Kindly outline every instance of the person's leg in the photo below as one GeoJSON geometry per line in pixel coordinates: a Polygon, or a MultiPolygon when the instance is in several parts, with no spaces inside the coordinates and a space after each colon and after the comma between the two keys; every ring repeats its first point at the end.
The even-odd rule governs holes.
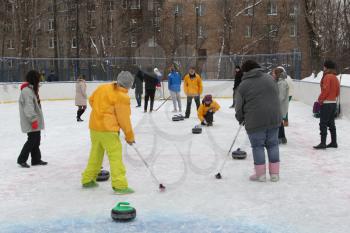
{"type": "Polygon", "coordinates": [[[313,147],[316,149],[325,149],[326,147],[327,129],[328,123],[330,119],[330,114],[329,112],[330,110],[329,105],[331,104],[322,104],[320,110],[320,121],[319,126],[320,130],[321,140],[320,144],[316,146],[313,147]]]}
{"type": "Polygon", "coordinates": [[[253,156],[254,160],[255,174],[250,177],[250,180],[255,181],[262,181],[262,182],[266,181],[266,175],[265,154],[265,148],[266,134],[266,130],[248,134],[249,139],[251,144],[253,156]]]}
{"type": "Polygon", "coordinates": [[[209,112],[209,110],[205,116],[204,116],[207,123],[207,126],[212,126],[213,122],[213,117],[214,113],[213,112],[209,112]]]}
{"type": "Polygon", "coordinates": [[[338,147],[337,140],[336,130],[335,121],[336,108],[336,104],[329,104],[330,106],[330,115],[329,120],[327,125],[328,125],[331,136],[331,143],[327,145],[327,147],[336,148],[338,147]]]}
{"type": "Polygon", "coordinates": [[[269,162],[269,172],[271,181],[276,182],[279,180],[279,171],[280,163],[279,150],[278,133],[279,129],[277,128],[273,128],[275,129],[269,129],[267,132],[266,146],[269,162]]]}
{"type": "Polygon", "coordinates": [[[150,112],[152,112],[153,111],[154,101],[156,89],[152,90],[151,89],[150,96],[150,112]]]}
{"type": "Polygon", "coordinates": [[[182,112],[182,110],[181,97],[180,92],[177,92],[176,94],[177,104],[178,102],[179,111],[182,112]]]}
{"type": "Polygon", "coordinates": [[[137,103],[137,107],[140,107],[141,105],[142,97],[141,93],[135,91],[135,95],[137,103]]]}
{"type": "Polygon", "coordinates": [[[103,134],[105,134],[103,132],[99,132],[91,130],[90,131],[91,147],[89,159],[88,163],[86,168],[82,174],[82,177],[81,182],[84,187],[89,187],[90,185],[95,183],[96,179],[97,176],[101,169],[102,164],[105,150],[104,149],[102,144],[104,140],[103,134]]]}
{"type": "Polygon", "coordinates": [[[170,91],[171,96],[173,104],[173,108],[174,106],[173,112],[177,112],[177,105],[176,101],[177,103],[176,96],[176,92],[170,91]]]}
{"type": "Polygon", "coordinates": [[[35,132],[31,132],[27,133],[27,140],[25,144],[23,146],[19,156],[17,160],[17,163],[20,164],[26,163],[28,159],[29,155],[33,149],[33,148],[35,145],[35,132]]]}
{"type": "Polygon", "coordinates": [[[194,98],[196,105],[197,111],[200,106],[200,96],[195,96],[194,98]]]}
{"type": "Polygon", "coordinates": [[[188,118],[189,118],[191,111],[191,106],[193,97],[191,96],[187,96],[187,104],[185,113],[185,117],[188,118]]]}
{"type": "Polygon", "coordinates": [[[148,91],[146,88],[145,93],[144,107],[144,111],[147,112],[147,108],[150,95],[149,89],[148,91]]]}
{"type": "Polygon", "coordinates": [[[283,122],[282,122],[279,128],[278,133],[278,137],[280,141],[280,143],[285,144],[287,143],[287,139],[286,139],[284,126],[283,122]]]}
{"type": "Polygon", "coordinates": [[[112,187],[115,189],[122,190],[128,188],[128,183],[126,177],[126,171],[123,163],[122,156],[122,146],[119,137],[117,133],[113,133],[109,132],[108,133],[104,133],[103,139],[103,145],[107,152],[108,157],[109,159],[111,174],[111,179],[112,187]]]}
{"type": "Polygon", "coordinates": [[[40,144],[41,142],[41,133],[40,131],[32,133],[34,134],[34,145],[31,152],[31,164],[34,165],[46,165],[47,163],[42,161],[41,158],[40,144]]]}

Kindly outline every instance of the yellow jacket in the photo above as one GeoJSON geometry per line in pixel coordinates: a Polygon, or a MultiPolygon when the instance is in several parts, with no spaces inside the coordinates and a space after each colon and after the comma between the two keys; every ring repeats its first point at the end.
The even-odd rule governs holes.
{"type": "Polygon", "coordinates": [[[197,96],[202,94],[203,88],[202,81],[201,77],[197,74],[195,74],[195,78],[191,79],[188,73],[184,78],[184,91],[187,96],[197,96]]]}
{"type": "Polygon", "coordinates": [[[94,92],[89,99],[90,104],[92,109],[90,116],[89,128],[96,131],[109,132],[118,132],[122,129],[126,137],[126,141],[130,142],[134,141],[134,135],[130,119],[131,112],[130,105],[130,98],[128,95],[128,90],[124,88],[120,87],[113,83],[108,84],[104,84],[98,87],[94,92]]]}
{"type": "Polygon", "coordinates": [[[211,104],[208,106],[204,106],[206,105],[202,103],[198,109],[197,113],[199,120],[200,118],[201,123],[205,118],[204,118],[207,113],[210,110],[208,109],[212,109],[212,110],[214,113],[220,109],[220,105],[215,101],[213,100],[211,104]]]}

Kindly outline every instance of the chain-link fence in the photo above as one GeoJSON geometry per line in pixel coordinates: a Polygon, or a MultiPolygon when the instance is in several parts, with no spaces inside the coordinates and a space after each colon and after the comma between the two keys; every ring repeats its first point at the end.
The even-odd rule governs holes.
{"type": "Polygon", "coordinates": [[[129,70],[134,74],[138,67],[142,69],[149,67],[156,67],[167,75],[169,65],[173,63],[177,68],[181,74],[185,74],[190,67],[194,67],[204,80],[213,79],[232,79],[234,75],[234,69],[236,65],[240,65],[246,60],[251,59],[256,61],[269,71],[274,67],[282,65],[293,78],[297,79],[301,78],[301,52],[294,52],[292,53],[266,54],[217,56],[195,57],[177,57],[169,58],[147,57],[134,57],[130,58],[120,57],[96,58],[61,58],[57,59],[47,58],[14,58],[6,57],[0,58],[0,82],[15,82],[22,81],[26,72],[31,69],[35,69],[42,73],[44,81],[74,81],[79,74],[85,75],[87,80],[102,80],[100,81],[114,80],[121,70],[129,70]]]}

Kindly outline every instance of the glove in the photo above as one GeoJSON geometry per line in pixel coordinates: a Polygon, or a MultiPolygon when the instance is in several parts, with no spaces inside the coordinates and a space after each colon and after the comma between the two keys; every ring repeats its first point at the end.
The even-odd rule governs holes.
{"type": "Polygon", "coordinates": [[[207,125],[206,119],[205,121],[204,119],[201,123],[201,125],[207,125]]]}
{"type": "Polygon", "coordinates": [[[214,110],[210,108],[208,111],[208,112],[212,113],[213,111],[214,110]]]}
{"type": "Polygon", "coordinates": [[[127,140],[127,142],[131,147],[134,143],[135,145],[135,141],[128,142],[127,140]]]}
{"type": "Polygon", "coordinates": [[[37,120],[33,122],[32,123],[32,129],[34,130],[38,129],[38,121],[37,120]]]}

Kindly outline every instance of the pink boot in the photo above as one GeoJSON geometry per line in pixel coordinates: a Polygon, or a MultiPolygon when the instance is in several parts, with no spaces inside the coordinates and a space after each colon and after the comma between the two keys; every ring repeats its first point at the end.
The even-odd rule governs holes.
{"type": "Polygon", "coordinates": [[[270,179],[272,182],[276,182],[279,181],[279,171],[280,163],[278,162],[274,163],[269,163],[269,167],[270,179]]]}
{"type": "Polygon", "coordinates": [[[254,165],[255,169],[255,174],[251,176],[250,175],[250,180],[253,181],[266,182],[266,168],[265,164],[261,165],[254,165]]]}

